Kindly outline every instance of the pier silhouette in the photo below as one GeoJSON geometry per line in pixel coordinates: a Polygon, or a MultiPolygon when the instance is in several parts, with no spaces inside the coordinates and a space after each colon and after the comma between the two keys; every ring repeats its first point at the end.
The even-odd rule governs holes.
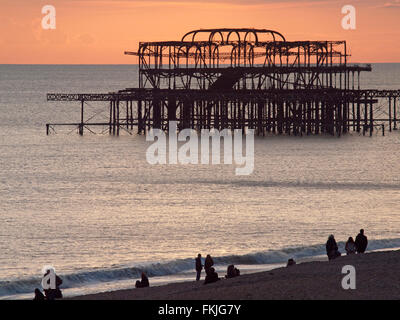
{"type": "Polygon", "coordinates": [[[400,90],[387,90],[361,89],[360,72],[372,72],[371,65],[348,64],[347,41],[287,41],[281,33],[272,30],[243,28],[237,29],[203,29],[191,31],[185,34],[180,41],[140,42],[138,51],[124,54],[137,56],[139,60],[139,86],[103,94],[79,93],[47,93],[47,101],[80,101],[80,121],[73,123],[48,123],[45,128],[48,135],[57,126],[75,126],[81,135],[86,131],[92,131],[90,127],[103,127],[102,132],[118,136],[121,132],[131,134],[135,133],[142,134],[152,128],[167,130],[169,121],[177,121],[179,130],[190,128],[197,130],[205,129],[254,129],[257,135],[278,134],[296,135],[327,134],[340,136],[351,131],[371,135],[376,130],[396,130],[399,116],[397,107],[400,96],[400,90]],[[85,102],[104,101],[109,114],[108,121],[95,122],[89,114],[89,120],[85,120],[85,102]]]}

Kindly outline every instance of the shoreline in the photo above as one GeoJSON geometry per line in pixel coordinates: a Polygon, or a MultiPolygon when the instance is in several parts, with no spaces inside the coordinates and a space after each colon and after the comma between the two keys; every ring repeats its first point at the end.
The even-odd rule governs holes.
{"type": "MultiPolygon", "coordinates": [[[[390,251],[372,252],[358,255],[344,256],[331,261],[316,261],[300,263],[294,266],[278,268],[268,271],[247,274],[231,279],[223,279],[215,283],[204,285],[204,270],[200,282],[193,281],[167,284],[161,286],[151,287],[151,277],[149,288],[133,289],[127,289],[65,298],[71,300],[256,300],[260,299],[265,300],[283,299],[287,300],[300,299],[400,299],[400,250],[390,251]],[[342,274],[342,268],[346,265],[353,265],[356,270],[356,290],[343,290],[341,283],[346,274],[342,274]]],[[[225,277],[220,272],[219,277],[225,277]]],[[[132,285],[136,279],[132,279],[132,285]]]]}

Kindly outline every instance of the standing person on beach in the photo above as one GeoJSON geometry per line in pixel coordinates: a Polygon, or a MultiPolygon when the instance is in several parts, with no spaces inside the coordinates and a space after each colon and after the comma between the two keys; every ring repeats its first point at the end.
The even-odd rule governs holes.
{"type": "Polygon", "coordinates": [[[195,267],[197,275],[196,276],[196,281],[199,281],[201,276],[201,272],[203,267],[201,259],[201,255],[200,252],[195,260],[195,267]]]}
{"type": "Polygon", "coordinates": [[[213,260],[210,255],[209,253],[206,257],[204,266],[206,274],[207,275],[208,275],[211,268],[214,264],[213,260]]]}
{"type": "Polygon", "coordinates": [[[329,260],[335,259],[337,257],[341,256],[341,254],[338,250],[338,248],[334,235],[330,235],[327,241],[326,246],[326,252],[329,260]]]}
{"type": "Polygon", "coordinates": [[[368,243],[367,237],[364,234],[364,229],[361,229],[359,234],[358,234],[356,238],[355,243],[357,249],[357,253],[364,253],[367,247],[368,243]]]}

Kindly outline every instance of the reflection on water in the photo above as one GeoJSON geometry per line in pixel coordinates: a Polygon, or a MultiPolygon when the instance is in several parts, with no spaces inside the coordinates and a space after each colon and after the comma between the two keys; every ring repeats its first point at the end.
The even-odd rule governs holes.
{"type": "MultiPolygon", "coordinates": [[[[363,227],[370,239],[399,239],[399,195],[400,165],[398,159],[400,132],[395,131],[385,136],[364,137],[354,134],[340,138],[322,136],[316,137],[268,137],[255,139],[255,168],[252,176],[235,176],[235,165],[200,166],[182,165],[151,166],[146,161],[145,152],[149,144],[143,136],[122,136],[118,138],[99,135],[45,135],[44,124],[49,121],[64,121],[79,116],[74,103],[45,103],[45,93],[49,91],[102,92],[135,85],[137,67],[113,66],[0,66],[0,280],[19,280],[39,276],[43,265],[52,264],[61,274],[74,274],[86,270],[106,269],[194,258],[199,252],[217,257],[267,252],[293,246],[304,247],[325,243],[327,235],[334,233],[337,240],[345,240],[363,227]]],[[[377,75],[367,81],[373,86],[380,83],[388,89],[387,79],[392,79],[391,85],[400,88],[399,79],[394,85],[392,71],[400,65],[379,65],[377,75]]]]}

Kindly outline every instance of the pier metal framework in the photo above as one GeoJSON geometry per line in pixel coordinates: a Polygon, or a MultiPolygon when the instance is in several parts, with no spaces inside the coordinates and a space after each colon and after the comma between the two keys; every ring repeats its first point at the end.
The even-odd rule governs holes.
{"type": "Polygon", "coordinates": [[[198,130],[205,128],[227,129],[255,129],[256,134],[264,136],[268,133],[301,135],[326,133],[340,135],[352,131],[372,134],[375,128],[384,128],[388,123],[390,131],[397,128],[400,90],[361,90],[360,73],[372,71],[371,65],[349,65],[348,60],[349,55],[345,41],[287,41],[281,33],[271,30],[243,28],[239,29],[201,29],[186,33],[180,41],[140,42],[138,52],[125,52],[125,54],[137,56],[139,61],[139,87],[103,94],[47,94],[48,101],[81,101],[81,118],[79,123],[47,124],[47,134],[57,125],[75,125],[81,135],[88,126],[104,126],[110,134],[119,134],[122,127],[124,132],[132,133],[136,128],[138,133],[144,133],[151,128],[168,129],[168,121],[178,121],[178,129],[191,128],[198,130]],[[90,101],[108,101],[108,121],[92,122],[84,120],[84,104],[90,101]]]}

